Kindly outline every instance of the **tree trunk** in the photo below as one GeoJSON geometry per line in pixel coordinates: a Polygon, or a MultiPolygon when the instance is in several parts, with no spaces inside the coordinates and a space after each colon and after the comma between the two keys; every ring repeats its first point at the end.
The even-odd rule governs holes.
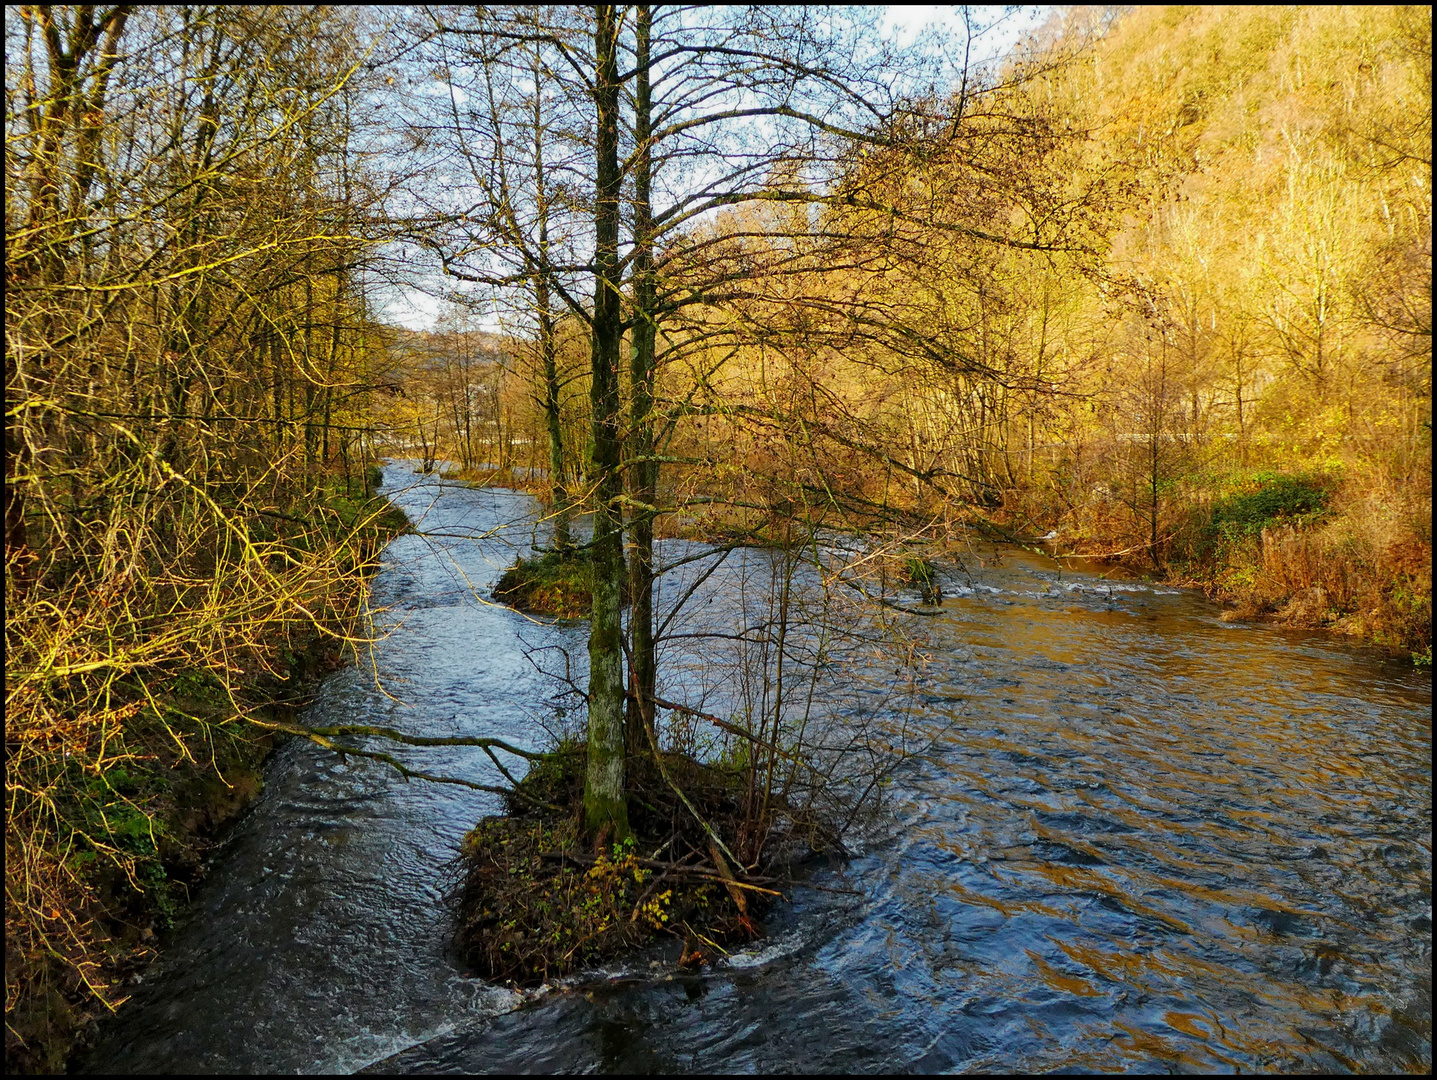
{"type": "Polygon", "coordinates": [[[546,308],[549,301],[547,286],[540,288],[540,331],[545,392],[544,410],[549,446],[549,474],[554,547],[561,552],[569,552],[572,547],[568,498],[564,477],[565,459],[558,384],[557,354],[552,317],[546,308]]]}
{"type": "Polygon", "coordinates": [[[637,6],[636,39],[635,137],[638,143],[634,179],[634,268],[631,388],[630,486],[636,504],[630,524],[630,639],[632,662],[632,696],[628,704],[627,739],[630,758],[649,749],[647,729],[653,725],[656,666],[653,620],[653,511],[657,496],[657,472],[652,415],[654,395],[656,326],[650,195],[652,160],[649,144],[651,129],[651,91],[648,68],[651,21],[651,6],[637,6]]]}
{"type": "Polygon", "coordinates": [[[569,534],[569,494],[563,483],[563,426],[559,408],[559,348],[553,324],[553,298],[550,294],[548,279],[554,268],[549,262],[549,197],[543,169],[543,141],[545,134],[543,123],[543,96],[536,90],[543,72],[536,52],[532,70],[535,82],[535,189],[539,220],[539,264],[535,278],[535,305],[539,319],[539,351],[543,369],[543,414],[549,438],[549,485],[550,511],[553,515],[553,546],[560,551],[572,550],[573,541],[569,534]]]}
{"type": "MultiPolygon", "coordinates": [[[[568,497],[564,481],[564,450],[557,364],[557,350],[549,276],[553,272],[549,260],[548,203],[544,172],[542,98],[536,91],[533,108],[534,130],[534,160],[539,232],[538,261],[535,277],[535,293],[544,384],[544,412],[549,445],[549,476],[554,547],[561,552],[568,552],[572,546],[569,523],[568,497]]],[[[536,59],[533,71],[537,88],[542,74],[536,59]]]]}
{"type": "Polygon", "coordinates": [[[313,483],[318,450],[319,432],[315,422],[317,386],[316,374],[316,356],[314,348],[314,319],[313,274],[305,274],[305,297],[306,309],[305,322],[304,407],[304,434],[305,454],[304,465],[307,483],[313,483]]]}
{"type": "Polygon", "coordinates": [[[617,20],[614,5],[596,5],[596,75],[593,91],[597,110],[596,141],[595,285],[591,362],[592,453],[590,473],[595,483],[593,555],[594,579],[589,647],[590,667],[587,774],[584,801],[585,829],[597,845],[628,837],[624,745],[624,689],[621,630],[621,585],[624,573],[619,498],[621,494],[618,365],[622,334],[620,296],[617,289],[620,174],[618,159],[618,125],[617,20]]]}

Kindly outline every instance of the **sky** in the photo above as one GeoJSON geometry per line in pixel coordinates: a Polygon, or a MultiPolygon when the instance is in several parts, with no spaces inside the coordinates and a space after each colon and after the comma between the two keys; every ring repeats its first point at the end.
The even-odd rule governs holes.
{"type": "MultiPolygon", "coordinates": [[[[893,33],[899,44],[908,44],[918,32],[931,25],[960,32],[963,25],[960,7],[955,5],[888,5],[881,24],[893,33]]],[[[1006,51],[1025,33],[1038,27],[1050,12],[1048,6],[1023,6],[1014,8],[1011,14],[984,37],[988,57],[1006,51]]],[[[996,10],[995,6],[983,6],[975,9],[976,18],[986,21],[993,19],[996,10]]]]}
{"type": "MultiPolygon", "coordinates": [[[[895,39],[895,44],[908,45],[921,32],[930,27],[958,32],[960,39],[963,25],[960,7],[952,5],[888,5],[879,25],[895,39]]],[[[972,60],[980,62],[1003,54],[1025,34],[1037,28],[1047,17],[1051,9],[1046,6],[1023,6],[1012,8],[1006,17],[998,20],[976,43],[972,60]]],[[[391,301],[383,305],[385,320],[414,330],[432,330],[439,311],[441,302],[418,289],[405,287],[399,290],[391,301]]],[[[987,6],[974,9],[976,22],[993,22],[1003,9],[987,6]]],[[[953,57],[955,64],[961,61],[961,57],[953,57]]],[[[498,327],[485,324],[492,331],[498,327]]]]}

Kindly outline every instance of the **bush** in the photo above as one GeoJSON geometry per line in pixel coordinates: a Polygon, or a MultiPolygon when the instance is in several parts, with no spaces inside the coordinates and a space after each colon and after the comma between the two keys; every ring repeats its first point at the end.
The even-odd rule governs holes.
{"type": "Polygon", "coordinates": [[[209,837],[260,789],[259,764],[274,741],[244,721],[264,720],[303,700],[306,686],[340,661],[339,639],[364,634],[361,576],[408,518],[380,499],[357,500],[341,477],[288,503],[233,502],[225,491],[200,506],[172,508],[168,528],[188,538],[169,564],[139,561],[88,581],[57,558],[50,573],[67,581],[69,612],[55,606],[49,588],[21,588],[7,565],[6,947],[7,1071],[60,1070],[90,1016],[119,1002],[121,979],[155,955],[150,940],[168,927],[199,874],[209,837]]]}
{"type": "Polygon", "coordinates": [[[942,595],[941,586],[936,569],[930,561],[916,556],[906,556],[903,561],[903,580],[910,584],[918,590],[924,602],[928,604],[937,605],[942,603],[942,595]]]}
{"type": "Polygon", "coordinates": [[[1320,476],[1292,476],[1265,472],[1254,475],[1244,491],[1216,502],[1202,535],[1207,547],[1214,547],[1223,542],[1232,542],[1260,535],[1263,529],[1279,524],[1301,528],[1326,518],[1330,500],[1336,484],[1334,479],[1320,476]]]}
{"type": "Polygon", "coordinates": [[[1191,533],[1192,579],[1203,584],[1212,595],[1237,606],[1236,618],[1270,618],[1287,625],[1330,629],[1358,637],[1397,655],[1423,657],[1431,639],[1431,544],[1422,527],[1431,518],[1425,506],[1417,514],[1405,499],[1392,500],[1371,477],[1351,477],[1340,493],[1335,479],[1321,475],[1287,476],[1268,473],[1255,475],[1244,489],[1217,502],[1205,522],[1194,521],[1191,533]]]}

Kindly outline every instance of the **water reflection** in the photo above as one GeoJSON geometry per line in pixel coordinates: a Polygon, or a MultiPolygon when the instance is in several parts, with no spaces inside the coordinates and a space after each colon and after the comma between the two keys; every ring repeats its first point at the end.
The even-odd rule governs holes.
{"type": "MultiPolygon", "coordinates": [[[[1311,635],[1225,624],[1200,596],[1066,571],[1021,552],[949,581],[942,615],[921,620],[935,662],[918,690],[928,747],[894,785],[890,827],[866,837],[847,870],[822,873],[813,884],[856,888],[858,896],[802,889],[773,916],[766,941],[704,976],[651,975],[643,962],[528,999],[468,977],[448,958],[435,869],[485,804],[471,792],[400,782],[371,762],[345,762],[293,743],[274,762],[265,794],[223,850],[194,913],[93,1060],[101,1070],[500,1071],[1227,1069],[1430,1070],[1431,684],[1364,651],[1311,635]]],[[[582,678],[583,626],[541,626],[476,599],[513,555],[493,526],[528,520],[530,504],[517,495],[452,488],[427,478],[396,497],[437,538],[405,537],[392,546],[374,592],[401,625],[374,653],[394,702],[363,672],[342,673],[326,685],[315,719],[374,720],[426,733],[483,732],[534,745],[551,685],[526,658],[526,646],[567,653],[582,678]]],[[[490,782],[484,757],[457,748],[425,759],[425,767],[490,782]]],[[[671,677],[693,691],[711,674],[679,649],[671,677]]],[[[693,626],[727,611],[718,574],[714,604],[700,595],[693,626]]],[[[391,489],[414,480],[395,464],[385,470],[391,489]]]]}

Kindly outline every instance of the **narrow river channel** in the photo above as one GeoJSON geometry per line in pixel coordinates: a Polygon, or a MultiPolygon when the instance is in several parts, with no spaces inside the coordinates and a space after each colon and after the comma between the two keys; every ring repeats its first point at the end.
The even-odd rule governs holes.
{"type": "MultiPolygon", "coordinates": [[[[934,661],[918,691],[931,745],[894,783],[891,828],[870,836],[845,868],[823,871],[813,883],[853,893],[799,888],[769,921],[767,939],[696,976],[635,964],[527,996],[471,978],[451,957],[439,869],[480,814],[497,810],[497,799],[462,788],[404,781],[384,766],[291,741],[268,762],[265,790],[222,845],[188,915],[89,1059],[93,1072],[553,1071],[1237,1070],[1431,1071],[1431,678],[1318,635],[1223,623],[1201,595],[1065,571],[1035,555],[1012,550],[952,578],[941,614],[921,621],[934,661]]],[[[390,463],[385,486],[425,533],[393,541],[372,589],[390,627],[367,668],[336,673],[322,688],[309,723],[381,723],[419,734],[489,734],[538,748],[553,686],[531,657],[585,654],[583,624],[543,625],[479,600],[532,531],[533,502],[521,494],[448,485],[390,463]]],[[[406,754],[425,769],[497,783],[479,750],[453,749],[406,754]]]]}

